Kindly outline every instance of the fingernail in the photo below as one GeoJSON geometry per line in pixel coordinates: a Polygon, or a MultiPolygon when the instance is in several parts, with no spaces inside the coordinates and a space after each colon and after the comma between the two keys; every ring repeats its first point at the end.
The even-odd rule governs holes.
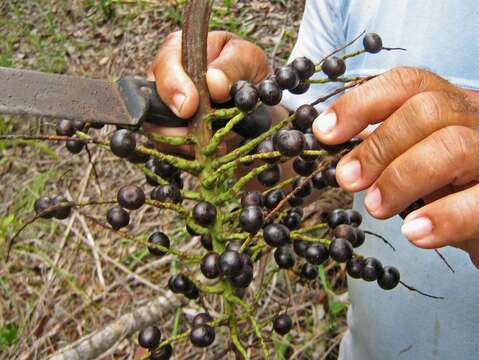
{"type": "Polygon", "coordinates": [[[403,235],[411,241],[418,243],[426,237],[431,234],[433,226],[431,220],[428,218],[423,216],[406,222],[402,225],[401,230],[403,235]]]}
{"type": "Polygon", "coordinates": [[[371,187],[366,196],[365,200],[365,204],[368,209],[372,212],[376,211],[381,206],[382,198],[381,193],[378,187],[376,186],[372,186],[374,187],[371,187]]]}
{"type": "Polygon", "coordinates": [[[351,185],[358,181],[361,176],[361,163],[357,160],[352,160],[342,164],[337,168],[338,176],[344,184],[351,185]]]}
{"type": "Polygon", "coordinates": [[[336,126],[337,122],[337,117],[335,112],[330,110],[326,110],[326,111],[319,115],[315,120],[313,124],[313,125],[319,133],[323,134],[327,134],[331,132],[336,126]]]}
{"type": "Polygon", "coordinates": [[[178,93],[173,96],[173,106],[175,111],[177,115],[180,115],[181,113],[182,108],[186,100],[186,96],[180,93],[178,93]]]}

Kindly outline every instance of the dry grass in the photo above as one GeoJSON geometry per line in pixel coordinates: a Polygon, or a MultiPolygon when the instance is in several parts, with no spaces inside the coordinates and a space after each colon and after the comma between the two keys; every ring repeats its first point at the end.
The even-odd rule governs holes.
{"type": "MultiPolygon", "coordinates": [[[[165,293],[170,264],[150,258],[143,246],[107,231],[90,220],[84,213],[75,211],[73,216],[63,221],[42,220],[34,223],[23,232],[15,246],[9,263],[0,265],[0,359],[43,359],[58,349],[95,330],[105,327],[109,322],[165,293]]],[[[86,75],[99,78],[116,77],[124,73],[142,75],[164,37],[171,31],[178,29],[181,19],[181,1],[99,1],[34,0],[30,1],[8,1],[0,4],[0,66],[12,66],[86,75]]],[[[76,201],[83,201],[114,198],[117,189],[125,182],[144,184],[143,176],[133,165],[119,160],[102,149],[91,147],[91,162],[85,153],[80,156],[69,155],[63,145],[32,142],[0,143],[0,256],[4,256],[6,239],[30,217],[34,200],[42,194],[62,194],[76,201]]],[[[290,305],[296,314],[304,316],[290,338],[293,349],[304,358],[320,359],[330,347],[335,350],[326,358],[335,358],[337,342],[344,326],[342,302],[328,289],[345,289],[344,273],[340,268],[327,268],[327,276],[313,285],[305,286],[279,274],[263,303],[263,313],[271,313],[270,300],[282,307],[290,305]]],[[[216,8],[212,23],[212,27],[233,31],[258,43],[278,62],[284,61],[293,44],[302,12],[303,0],[267,1],[244,1],[227,2],[216,8]]],[[[135,213],[128,231],[143,239],[156,228],[173,235],[174,241],[182,246],[199,248],[195,241],[191,241],[180,222],[171,214],[144,207],[135,213]]],[[[53,133],[53,124],[38,120],[27,123],[9,118],[0,118],[0,133],[23,133],[38,134],[53,133]]],[[[350,198],[339,191],[331,191],[309,210],[313,211],[348,205],[350,198]]],[[[136,347],[136,339],[126,339],[118,344],[104,359],[132,359],[136,347]]],[[[187,344],[175,348],[176,359],[191,359],[192,349],[187,344]]],[[[226,344],[221,336],[209,353],[196,352],[193,358],[212,358],[211,354],[226,344]]],[[[106,208],[97,206],[86,209],[87,215],[103,219],[106,208]]],[[[174,312],[165,316],[160,325],[166,333],[171,330],[174,312]]],[[[284,354],[287,347],[280,339],[275,339],[274,346],[277,354],[284,354]]],[[[194,313],[202,308],[194,304],[185,309],[185,313],[194,313]]],[[[100,134],[106,136],[113,129],[104,127],[100,134]]],[[[210,309],[217,305],[213,299],[208,299],[210,309]]],[[[187,187],[194,187],[194,182],[187,178],[187,187]]],[[[185,314],[183,329],[187,322],[185,314]]]]}

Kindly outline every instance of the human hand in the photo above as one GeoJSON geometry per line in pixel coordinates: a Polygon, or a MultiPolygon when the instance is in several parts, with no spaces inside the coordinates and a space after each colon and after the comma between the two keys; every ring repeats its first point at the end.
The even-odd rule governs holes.
{"type": "Polygon", "coordinates": [[[369,125],[380,123],[379,127],[361,144],[341,159],[337,167],[337,179],[340,185],[347,190],[355,192],[369,188],[365,201],[366,208],[374,217],[384,219],[397,214],[419,198],[424,198],[428,204],[407,216],[402,227],[403,234],[415,245],[422,248],[436,248],[448,245],[454,245],[467,251],[475,265],[479,266],[479,223],[475,220],[479,209],[479,186],[475,181],[479,176],[479,133],[476,129],[479,123],[479,94],[456,87],[433,73],[414,68],[400,67],[383,74],[342,96],[315,120],[312,130],[320,141],[329,144],[340,143],[358,134],[369,125]]]}
{"type": "MultiPolygon", "coordinates": [[[[208,68],[206,77],[211,99],[218,104],[228,101],[231,86],[240,79],[258,83],[270,74],[271,70],[265,53],[257,46],[252,43],[242,39],[229,32],[217,31],[209,33],[207,51],[208,68]]],[[[186,119],[192,117],[196,111],[199,103],[199,95],[192,81],[183,69],[181,59],[181,32],[170,33],[160,48],[153,62],[149,67],[148,78],[156,81],[157,90],[161,98],[177,116],[186,119]]],[[[157,132],[165,136],[186,136],[189,128],[171,128],[158,126],[146,123],[147,130],[157,132]]],[[[170,152],[179,152],[189,154],[193,152],[190,146],[175,147],[162,144],[159,144],[161,151],[170,152]]]]}

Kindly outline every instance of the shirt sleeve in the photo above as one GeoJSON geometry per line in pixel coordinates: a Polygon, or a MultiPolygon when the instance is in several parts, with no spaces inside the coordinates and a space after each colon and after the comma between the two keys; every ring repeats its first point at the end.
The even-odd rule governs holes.
{"type": "MultiPolygon", "coordinates": [[[[299,31],[297,41],[290,56],[289,62],[293,61],[295,58],[304,56],[316,63],[336,49],[342,46],[345,42],[344,18],[342,1],[334,0],[306,0],[305,9],[301,25],[299,31]]],[[[294,95],[287,91],[283,91],[283,96],[282,105],[292,111],[303,104],[311,102],[337,88],[338,84],[313,84],[305,94],[299,95],[294,95]]],[[[321,110],[325,108],[327,104],[319,104],[317,109],[321,110]]],[[[322,78],[321,74],[315,74],[312,78],[322,78]]]]}

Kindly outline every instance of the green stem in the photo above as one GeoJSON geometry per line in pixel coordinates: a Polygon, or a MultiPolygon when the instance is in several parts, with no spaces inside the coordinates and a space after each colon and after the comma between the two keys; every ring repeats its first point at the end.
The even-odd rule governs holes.
{"type": "MultiPolygon", "coordinates": [[[[365,49],[361,49],[356,51],[354,51],[346,54],[341,58],[344,60],[348,60],[346,59],[351,58],[359,55],[365,53],[365,49]]],[[[316,65],[316,73],[322,72],[321,65],[323,64],[319,63],[321,64],[316,65]]]]}
{"type": "Polygon", "coordinates": [[[250,152],[260,143],[267,138],[272,135],[292,121],[293,121],[295,117],[294,113],[285,119],[284,119],[267,131],[244,145],[234,150],[228,154],[221,157],[213,161],[212,165],[213,169],[217,169],[222,165],[233,161],[250,152]]]}
{"type": "Polygon", "coordinates": [[[234,197],[237,193],[241,191],[244,186],[250,181],[254,179],[259,174],[273,166],[272,164],[266,164],[252,170],[247,174],[242,177],[232,186],[230,190],[222,194],[217,198],[215,202],[219,204],[224,202],[234,197]]]}
{"type": "Polygon", "coordinates": [[[194,160],[188,160],[175,156],[167,154],[164,154],[154,149],[149,148],[142,146],[137,146],[135,150],[141,153],[152,156],[158,159],[166,162],[180,169],[194,174],[198,174],[203,168],[198,161],[194,160]]]}
{"type": "Polygon", "coordinates": [[[215,153],[219,146],[222,140],[233,128],[237,124],[241,121],[246,117],[247,113],[241,112],[230,120],[228,122],[224,127],[220,129],[214,134],[206,148],[202,150],[202,153],[207,156],[215,153]]]}
{"type": "Polygon", "coordinates": [[[264,357],[264,359],[268,359],[269,357],[269,351],[267,346],[261,333],[261,330],[256,320],[253,316],[249,316],[249,318],[253,328],[256,335],[259,339],[261,344],[264,357]]]}
{"type": "Polygon", "coordinates": [[[186,209],[180,205],[172,203],[173,202],[164,202],[152,200],[146,200],[145,203],[154,207],[166,209],[174,211],[182,215],[183,217],[188,218],[190,217],[190,212],[186,209]]]}
{"type": "Polygon", "coordinates": [[[299,229],[295,230],[291,232],[291,235],[297,235],[312,232],[318,230],[326,229],[329,227],[327,223],[319,223],[321,224],[316,224],[312,226],[299,229]]]}
{"type": "Polygon", "coordinates": [[[204,118],[205,121],[212,121],[219,120],[230,119],[239,114],[240,112],[239,108],[233,107],[235,108],[221,109],[217,109],[212,111],[206,116],[204,118]]]}
{"type": "Polygon", "coordinates": [[[160,133],[153,132],[149,132],[142,130],[138,130],[139,133],[144,135],[153,141],[167,144],[175,146],[188,145],[192,145],[196,143],[195,139],[191,137],[185,136],[186,137],[176,136],[165,136],[158,134],[160,133]]]}
{"type": "Polygon", "coordinates": [[[172,330],[172,335],[173,337],[177,335],[180,323],[181,318],[182,308],[181,307],[177,307],[175,317],[172,330]]]}

